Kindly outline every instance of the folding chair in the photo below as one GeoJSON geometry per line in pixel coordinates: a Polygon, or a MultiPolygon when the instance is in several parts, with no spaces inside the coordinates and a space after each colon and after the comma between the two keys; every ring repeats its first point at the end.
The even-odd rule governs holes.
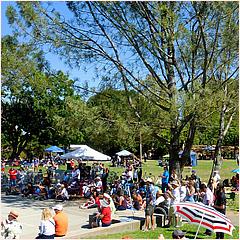
{"type": "Polygon", "coordinates": [[[235,203],[235,196],[236,196],[235,192],[232,192],[226,195],[227,205],[234,205],[235,203]]]}

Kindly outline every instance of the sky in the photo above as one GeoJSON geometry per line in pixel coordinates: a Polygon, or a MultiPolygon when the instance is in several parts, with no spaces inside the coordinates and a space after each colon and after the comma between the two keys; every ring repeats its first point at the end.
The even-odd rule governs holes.
{"type": "MultiPolygon", "coordinates": [[[[93,76],[93,71],[91,71],[91,69],[87,72],[77,69],[76,68],[72,69],[65,64],[56,54],[51,53],[47,53],[45,56],[46,58],[49,62],[52,69],[56,70],[60,70],[64,72],[69,74],[70,78],[74,79],[77,78],[80,80],[80,84],[85,83],[83,82],[87,81],[89,85],[89,87],[96,87],[97,84],[98,86],[98,82],[95,82],[92,80],[93,76]]],[[[12,5],[16,4],[12,1],[1,1],[1,34],[2,38],[4,36],[12,33],[11,28],[5,15],[6,10],[8,5],[12,5]]],[[[65,2],[59,2],[59,1],[54,3],[60,12],[61,11],[66,12],[65,2]]]]}

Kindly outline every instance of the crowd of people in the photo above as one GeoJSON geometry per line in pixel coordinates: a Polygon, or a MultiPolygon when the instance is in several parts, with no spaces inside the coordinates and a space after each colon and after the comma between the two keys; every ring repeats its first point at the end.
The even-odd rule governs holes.
{"type": "MultiPolygon", "coordinates": [[[[109,169],[102,163],[95,162],[90,166],[80,160],[70,162],[71,170],[65,171],[54,183],[54,164],[47,166],[47,171],[43,173],[40,169],[34,176],[28,176],[26,167],[22,167],[18,170],[11,168],[8,173],[11,187],[16,187],[17,182],[23,197],[41,197],[45,199],[53,198],[59,201],[68,201],[74,195],[78,195],[86,199],[85,203],[78,206],[83,209],[98,208],[90,227],[95,227],[99,226],[106,227],[110,226],[113,218],[116,211],[120,211],[128,209],[139,211],[145,211],[145,218],[144,231],[154,230],[155,226],[153,214],[158,205],[164,203],[167,208],[168,220],[166,227],[173,226],[177,228],[181,226],[182,222],[180,217],[174,213],[173,205],[177,203],[186,201],[193,202],[197,201],[207,205],[212,206],[221,213],[225,214],[226,210],[226,199],[224,191],[224,187],[220,181],[221,179],[219,173],[215,170],[212,180],[209,184],[203,183],[195,170],[193,170],[190,176],[186,176],[180,180],[174,169],[170,176],[168,166],[164,166],[163,171],[155,182],[150,176],[142,178],[142,163],[138,160],[127,162],[124,166],[121,176],[117,176],[113,179],[109,180],[109,169]],[[30,177],[34,178],[34,181],[29,181],[30,177]],[[27,177],[27,184],[25,181],[27,177]]],[[[42,219],[40,225],[40,233],[39,238],[51,238],[55,235],[64,236],[67,231],[67,227],[68,223],[67,218],[63,213],[63,209],[62,205],[57,205],[54,209],[56,214],[53,218],[49,209],[44,209],[42,213],[42,219]],[[64,227],[59,227],[58,222],[64,223],[64,227]]],[[[217,239],[224,238],[224,234],[218,232],[217,239]]],[[[211,232],[207,229],[206,234],[211,236],[211,232]]],[[[10,217],[15,214],[9,214],[10,217]]]]}

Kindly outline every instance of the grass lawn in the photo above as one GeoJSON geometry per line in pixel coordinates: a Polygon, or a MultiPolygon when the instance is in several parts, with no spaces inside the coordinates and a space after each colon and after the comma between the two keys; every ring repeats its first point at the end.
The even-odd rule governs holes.
{"type": "MultiPolygon", "coordinates": [[[[169,228],[157,228],[153,231],[144,232],[140,230],[139,231],[129,232],[120,233],[108,235],[103,235],[95,237],[93,238],[98,239],[118,239],[127,238],[127,237],[131,239],[158,239],[158,236],[162,233],[166,240],[167,239],[172,239],[172,232],[177,228],[171,227],[169,228]]],[[[178,228],[185,232],[186,232],[185,238],[194,239],[198,226],[186,223],[180,228],[178,228]]],[[[204,235],[205,230],[206,229],[201,227],[198,234],[197,239],[215,239],[216,235],[214,232],[211,236],[204,235]]],[[[239,227],[235,227],[237,228],[233,230],[233,236],[232,236],[225,234],[224,239],[239,239],[239,227]]]]}
{"type": "MultiPolygon", "coordinates": [[[[209,176],[211,172],[212,166],[212,161],[210,160],[198,160],[198,166],[192,168],[185,167],[183,173],[183,175],[184,179],[186,175],[191,175],[191,170],[193,169],[197,171],[198,176],[200,176],[202,182],[208,182],[209,176]]],[[[148,177],[150,176],[155,179],[161,174],[163,173],[163,167],[158,166],[158,162],[155,160],[148,160],[147,162],[143,164],[143,177],[148,177]]],[[[235,160],[224,160],[220,171],[220,175],[222,179],[223,180],[228,178],[229,180],[235,174],[230,171],[237,168],[238,168],[237,164],[235,160]]],[[[110,170],[120,174],[124,171],[124,168],[112,167],[110,167],[110,170]]]]}

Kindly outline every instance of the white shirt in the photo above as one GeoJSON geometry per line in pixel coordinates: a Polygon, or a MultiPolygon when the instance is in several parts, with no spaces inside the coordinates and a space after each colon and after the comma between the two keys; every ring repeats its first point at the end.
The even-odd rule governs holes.
{"type": "Polygon", "coordinates": [[[50,220],[41,220],[40,222],[39,231],[40,229],[40,234],[49,235],[47,236],[55,234],[55,223],[53,219],[53,218],[48,219],[50,220]]]}
{"type": "Polygon", "coordinates": [[[127,175],[128,179],[128,181],[131,181],[133,178],[133,172],[132,171],[128,171],[127,175]]]}
{"type": "Polygon", "coordinates": [[[82,187],[83,191],[84,194],[88,192],[90,189],[88,186],[84,186],[82,187]]]}
{"type": "Polygon", "coordinates": [[[203,199],[203,204],[207,205],[210,205],[211,206],[213,202],[213,195],[212,191],[208,188],[207,187],[207,191],[206,191],[204,196],[203,199]],[[208,201],[208,204],[207,203],[208,201]]]}
{"type": "Polygon", "coordinates": [[[176,188],[172,190],[172,194],[174,197],[174,199],[171,199],[171,205],[175,204],[180,202],[180,190],[178,186],[177,188],[176,188]]]}
{"type": "Polygon", "coordinates": [[[161,196],[157,198],[155,202],[155,205],[157,205],[165,201],[165,198],[162,196],[161,196]]]}
{"type": "Polygon", "coordinates": [[[183,202],[186,196],[187,189],[186,186],[181,186],[180,189],[180,201],[183,202]]]}
{"type": "Polygon", "coordinates": [[[96,182],[95,185],[97,188],[101,188],[102,186],[102,181],[100,180],[96,182]]]}
{"type": "Polygon", "coordinates": [[[10,220],[7,220],[3,221],[3,227],[2,225],[1,235],[3,238],[4,239],[20,239],[20,235],[22,232],[22,228],[21,224],[17,221],[16,220],[8,221],[10,220]]]}
{"type": "Polygon", "coordinates": [[[136,178],[138,178],[138,172],[136,168],[133,173],[133,177],[136,178]]]}
{"type": "Polygon", "coordinates": [[[65,189],[67,188],[63,188],[61,192],[61,195],[67,197],[65,198],[69,199],[69,195],[67,190],[65,189]]]}
{"type": "Polygon", "coordinates": [[[72,174],[72,178],[78,178],[76,179],[80,180],[80,171],[81,170],[77,169],[73,171],[72,174]]]}
{"type": "Polygon", "coordinates": [[[215,181],[216,182],[220,182],[218,181],[222,179],[221,178],[219,174],[217,173],[216,173],[213,178],[215,181]]]}

